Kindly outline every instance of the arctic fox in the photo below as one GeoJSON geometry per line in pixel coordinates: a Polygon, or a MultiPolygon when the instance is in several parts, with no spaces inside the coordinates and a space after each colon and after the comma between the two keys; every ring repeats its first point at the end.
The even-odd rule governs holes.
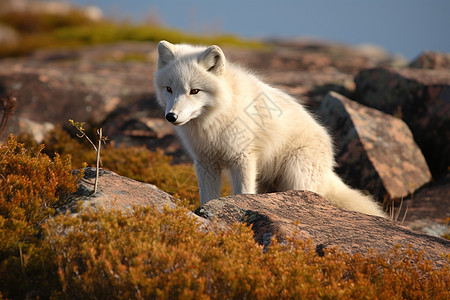
{"type": "Polygon", "coordinates": [[[332,171],[335,165],[332,142],[328,133],[302,105],[289,95],[264,83],[251,73],[227,61],[223,52],[218,46],[201,47],[183,44],[175,45],[162,40],[158,45],[158,62],[154,81],[158,102],[165,111],[166,120],[176,126],[175,130],[194,161],[199,184],[201,205],[221,195],[221,170],[229,170],[232,182],[233,194],[251,194],[264,192],[294,190],[309,190],[322,195],[335,206],[372,215],[385,217],[384,211],[369,197],[349,187],[332,171]]]}

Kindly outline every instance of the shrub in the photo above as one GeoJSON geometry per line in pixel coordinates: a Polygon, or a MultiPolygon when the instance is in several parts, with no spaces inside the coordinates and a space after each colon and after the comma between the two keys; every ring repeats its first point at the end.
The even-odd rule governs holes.
{"type": "Polygon", "coordinates": [[[230,230],[201,230],[196,221],[188,216],[183,209],[159,211],[152,208],[136,208],[135,212],[128,214],[117,212],[85,212],[78,218],[59,216],[46,224],[46,239],[57,258],[59,275],[64,295],[71,298],[124,299],[288,299],[320,298],[331,299],[418,299],[444,299],[450,296],[448,288],[450,282],[448,265],[439,270],[434,270],[429,262],[424,260],[421,255],[410,249],[402,251],[397,247],[388,254],[388,260],[377,254],[371,253],[365,257],[358,255],[351,256],[333,249],[329,251],[322,257],[316,254],[311,241],[291,240],[289,244],[279,245],[275,240],[265,253],[262,247],[254,242],[251,228],[236,223],[230,230]]]}
{"type": "MultiPolygon", "coordinates": [[[[73,192],[77,178],[71,174],[70,157],[55,155],[52,159],[45,155],[41,145],[33,150],[25,148],[11,137],[0,150],[0,298],[16,299],[33,298],[102,299],[171,299],[175,298],[226,299],[271,299],[275,298],[288,299],[318,298],[325,299],[448,299],[450,295],[450,254],[447,254],[447,264],[439,269],[435,268],[418,253],[410,249],[395,248],[388,254],[347,255],[334,249],[326,250],[324,256],[317,255],[312,241],[292,240],[280,245],[273,239],[271,246],[266,249],[254,242],[252,229],[238,223],[227,229],[201,226],[181,208],[160,210],[150,207],[134,208],[134,212],[104,211],[84,211],[75,216],[65,215],[53,216],[56,208],[67,201],[67,194],[73,192]]],[[[148,157],[149,153],[123,149],[116,158],[130,154],[140,162],[148,157]]],[[[171,160],[161,154],[152,154],[156,163],[168,164],[171,160]]]]}
{"type": "MultiPolygon", "coordinates": [[[[118,146],[111,142],[102,149],[102,156],[103,168],[110,170],[119,174],[139,181],[153,184],[162,190],[174,196],[178,199],[182,200],[181,204],[192,210],[200,205],[198,187],[198,183],[193,165],[191,164],[173,164],[171,157],[166,155],[160,150],[154,152],[150,151],[144,147],[127,147],[123,145],[118,146]]],[[[69,133],[60,128],[57,128],[45,136],[43,143],[47,146],[43,150],[47,155],[52,156],[58,153],[61,155],[71,155],[73,168],[81,168],[85,162],[95,167],[96,155],[88,142],[71,137],[69,133]]],[[[231,189],[224,177],[224,184],[222,190],[222,195],[230,195],[231,189]]],[[[23,135],[22,140],[27,143],[30,147],[38,147],[28,138],[23,135]]]]}
{"type": "Polygon", "coordinates": [[[64,204],[70,194],[76,190],[77,177],[71,175],[71,166],[70,157],[61,157],[57,155],[52,159],[42,153],[43,146],[30,150],[25,149],[23,144],[18,143],[16,138],[10,136],[6,143],[0,146],[0,263],[0,291],[9,290],[4,295],[8,297],[19,294],[29,290],[31,286],[43,288],[48,281],[43,279],[46,268],[51,268],[52,264],[46,262],[46,256],[40,256],[41,251],[46,247],[40,247],[39,236],[41,232],[41,226],[45,220],[54,215],[56,208],[64,204]],[[35,273],[39,269],[39,276],[30,276],[31,273],[35,273]]]}

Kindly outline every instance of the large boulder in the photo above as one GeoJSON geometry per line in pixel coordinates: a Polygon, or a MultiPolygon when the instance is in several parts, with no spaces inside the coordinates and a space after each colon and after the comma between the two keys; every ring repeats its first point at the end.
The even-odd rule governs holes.
{"type": "Polygon", "coordinates": [[[431,175],[422,153],[416,144],[410,130],[402,120],[368,107],[359,104],[335,92],[329,92],[322,102],[318,112],[326,126],[330,128],[333,134],[337,151],[336,159],[338,163],[337,172],[353,186],[369,191],[381,201],[388,197],[392,199],[400,199],[410,194],[431,180],[431,175]]]}
{"type": "Polygon", "coordinates": [[[450,162],[450,69],[442,69],[438,70],[403,68],[405,69],[375,68],[362,71],[355,77],[357,98],[358,102],[377,109],[402,119],[407,123],[411,130],[426,159],[434,177],[438,177],[447,172],[450,162]]]}
{"type": "Polygon", "coordinates": [[[348,253],[367,253],[371,248],[382,254],[399,245],[405,249],[410,245],[416,251],[424,250],[423,255],[437,266],[444,264],[445,260],[441,254],[448,254],[450,250],[450,241],[443,239],[415,232],[390,220],[382,218],[344,210],[335,207],[330,204],[322,197],[311,192],[303,191],[289,191],[279,193],[252,195],[248,194],[225,197],[209,201],[195,211],[199,216],[229,224],[236,222],[244,222],[252,226],[254,232],[255,240],[264,245],[268,245],[272,237],[276,237],[279,241],[283,242],[290,238],[312,239],[316,244],[316,248],[319,253],[325,248],[336,246],[348,253]]]}

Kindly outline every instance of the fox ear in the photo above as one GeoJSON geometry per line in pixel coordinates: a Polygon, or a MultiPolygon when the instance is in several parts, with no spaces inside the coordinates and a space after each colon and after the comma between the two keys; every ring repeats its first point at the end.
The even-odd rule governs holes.
{"type": "Polygon", "coordinates": [[[159,69],[163,67],[175,58],[174,51],[175,45],[163,40],[158,43],[158,67],[159,69]]]}
{"type": "Polygon", "coordinates": [[[207,70],[209,72],[213,73],[217,75],[222,75],[225,71],[225,65],[226,61],[225,56],[223,52],[220,47],[214,45],[209,47],[199,56],[198,62],[204,66],[207,70]]]}

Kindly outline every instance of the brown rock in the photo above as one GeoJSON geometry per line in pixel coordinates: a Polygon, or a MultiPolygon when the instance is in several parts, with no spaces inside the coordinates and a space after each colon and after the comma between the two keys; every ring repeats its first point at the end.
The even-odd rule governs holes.
{"type": "Polygon", "coordinates": [[[170,208],[175,208],[175,204],[172,196],[160,190],[155,186],[150,184],[139,182],[119,175],[111,171],[104,169],[100,169],[99,176],[98,190],[96,194],[93,193],[96,169],[89,167],[85,169],[84,176],[80,181],[77,192],[73,195],[73,199],[65,209],[69,208],[73,211],[80,207],[83,208],[101,208],[107,210],[115,209],[120,210],[130,210],[135,206],[140,206],[155,205],[159,208],[166,206],[170,208]]]}
{"type": "Polygon", "coordinates": [[[411,62],[408,66],[412,68],[431,69],[450,69],[450,53],[446,53],[429,51],[425,51],[411,62]]]}
{"type": "Polygon", "coordinates": [[[323,100],[318,112],[324,122],[333,131],[338,152],[336,158],[338,163],[337,172],[350,182],[350,184],[373,194],[381,201],[388,195],[392,199],[398,199],[409,195],[429,181],[431,177],[428,167],[420,150],[417,146],[409,129],[403,121],[384,113],[362,105],[334,92],[330,92],[323,100]]]}
{"type": "MultiPolygon", "coordinates": [[[[95,46],[75,51],[41,51],[28,58],[8,59],[0,60],[0,96],[11,94],[17,98],[16,110],[8,125],[5,135],[10,133],[19,134],[18,118],[25,118],[37,123],[67,124],[68,119],[90,123],[101,124],[109,114],[119,107],[123,107],[143,98],[149,98],[153,93],[152,77],[154,64],[149,62],[136,63],[110,60],[104,58],[108,55],[121,48],[120,44],[119,45],[95,46]]],[[[135,51],[147,51],[151,50],[147,47],[134,47],[135,51]]]]}
{"type": "MultiPolygon", "coordinates": [[[[133,180],[129,178],[121,176],[109,170],[100,169],[99,176],[98,190],[96,194],[93,193],[96,169],[89,167],[85,169],[84,176],[80,181],[77,191],[73,194],[69,203],[57,210],[62,213],[69,211],[74,214],[78,213],[80,209],[90,209],[119,210],[125,212],[132,210],[134,207],[151,206],[155,206],[159,209],[167,208],[177,208],[172,196],[154,186],[154,185],[133,180]]],[[[207,225],[208,221],[196,215],[190,211],[186,210],[186,213],[197,220],[203,226],[207,225]]]]}
{"type": "Polygon", "coordinates": [[[303,191],[290,191],[280,193],[251,195],[239,195],[224,197],[210,201],[196,210],[196,213],[209,219],[215,219],[230,224],[237,222],[244,222],[252,226],[255,236],[255,240],[262,244],[267,245],[275,234],[278,240],[283,241],[288,237],[294,237],[303,239],[310,238],[316,243],[318,250],[337,245],[342,250],[349,253],[367,253],[371,248],[382,254],[390,250],[397,244],[406,249],[410,244],[414,250],[424,250],[424,256],[438,266],[446,263],[440,254],[450,252],[450,241],[415,232],[390,220],[382,218],[344,210],[333,207],[322,197],[311,192],[303,191]]]}
{"type": "Polygon", "coordinates": [[[375,68],[360,72],[355,79],[358,102],[403,119],[407,123],[424,155],[434,177],[438,177],[446,172],[450,163],[450,116],[450,70],[402,69],[375,68]]]}
{"type": "Polygon", "coordinates": [[[149,149],[154,151],[158,148],[163,149],[166,154],[175,156],[175,162],[189,160],[179,140],[176,136],[172,125],[165,120],[163,111],[157,104],[153,96],[143,98],[124,107],[120,107],[113,111],[106,119],[103,125],[103,129],[106,136],[113,140],[118,144],[125,144],[131,146],[140,146],[144,145],[149,149]]]}

